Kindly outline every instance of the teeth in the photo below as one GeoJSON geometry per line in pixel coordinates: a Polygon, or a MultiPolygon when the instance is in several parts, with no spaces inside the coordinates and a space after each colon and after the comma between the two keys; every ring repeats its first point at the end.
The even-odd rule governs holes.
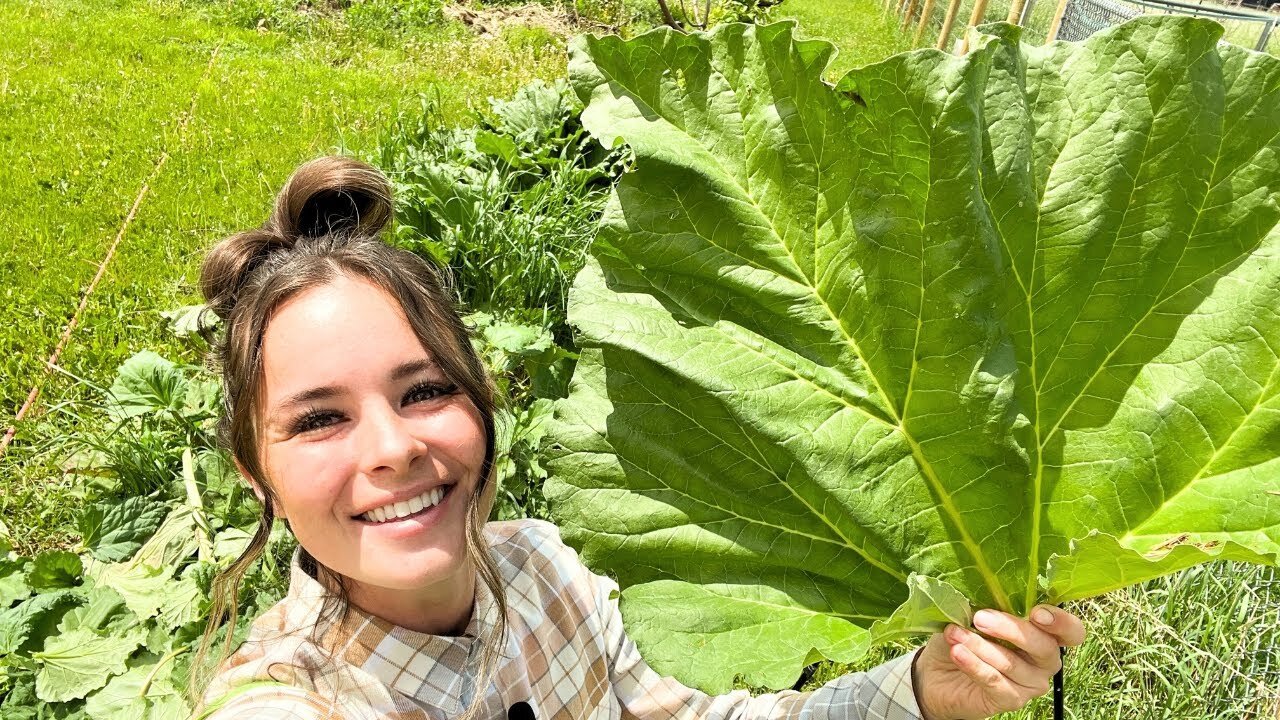
{"type": "Polygon", "coordinates": [[[367,521],[371,521],[381,523],[405,517],[421,511],[422,509],[436,505],[442,500],[445,493],[444,488],[435,488],[407,501],[398,502],[368,511],[361,517],[367,521]]]}

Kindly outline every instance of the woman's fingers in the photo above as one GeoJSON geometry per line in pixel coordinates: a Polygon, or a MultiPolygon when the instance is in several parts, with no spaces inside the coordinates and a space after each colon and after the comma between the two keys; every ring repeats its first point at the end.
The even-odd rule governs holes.
{"type": "Polygon", "coordinates": [[[1046,671],[1033,665],[1019,653],[987,640],[975,633],[950,625],[945,630],[948,641],[963,646],[984,663],[1035,697],[1048,691],[1051,674],[1046,671]]]}
{"type": "Polygon", "coordinates": [[[1077,646],[1083,643],[1085,636],[1085,629],[1080,619],[1072,613],[1057,607],[1042,605],[1035,608],[1030,615],[1030,619],[1039,627],[1057,638],[1060,645],[1069,646],[1077,646]]]}
{"type": "Polygon", "coordinates": [[[989,636],[1010,642],[1020,650],[1032,664],[1051,675],[1060,669],[1061,663],[1058,638],[1030,621],[1002,612],[990,610],[980,610],[974,616],[974,624],[977,629],[989,636]]]}
{"type": "Polygon", "coordinates": [[[983,688],[985,693],[999,710],[1015,710],[1023,707],[1029,698],[1024,688],[1020,690],[1011,680],[977,656],[964,644],[955,644],[950,647],[950,656],[953,663],[979,686],[983,688]]]}

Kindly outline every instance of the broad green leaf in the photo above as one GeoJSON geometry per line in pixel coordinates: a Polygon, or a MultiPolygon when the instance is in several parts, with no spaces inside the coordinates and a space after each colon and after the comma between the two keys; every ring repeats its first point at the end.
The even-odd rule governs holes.
{"type": "Polygon", "coordinates": [[[199,543],[196,518],[191,507],[187,505],[179,505],[174,507],[154,535],[143,544],[131,561],[132,563],[172,568],[196,553],[199,543]]]}
{"type": "Polygon", "coordinates": [[[42,666],[36,677],[36,691],[39,698],[47,702],[63,702],[84,697],[89,693],[104,686],[112,675],[123,673],[126,668],[126,659],[142,644],[146,632],[138,627],[125,633],[102,637],[90,630],[82,628],[50,638],[46,643],[44,651],[32,654],[42,666]]]}
{"type": "Polygon", "coordinates": [[[165,589],[158,613],[158,621],[161,627],[168,629],[176,628],[200,617],[205,596],[196,580],[192,577],[188,576],[170,582],[165,589]]]}
{"type": "Polygon", "coordinates": [[[59,632],[64,633],[81,628],[100,632],[108,628],[122,629],[137,622],[137,618],[127,608],[122,597],[116,592],[108,587],[97,587],[88,593],[86,603],[67,612],[61,619],[57,626],[59,632]]]}
{"type": "Polygon", "coordinates": [[[112,416],[118,420],[167,410],[178,412],[183,408],[187,383],[180,367],[150,350],[138,352],[122,364],[110,389],[112,416]]]}
{"type": "Polygon", "coordinates": [[[35,557],[30,566],[26,580],[30,587],[37,590],[42,590],[74,587],[79,581],[83,567],[81,559],[72,552],[57,550],[40,553],[35,557]]]}
{"type": "Polygon", "coordinates": [[[104,562],[117,562],[129,559],[160,526],[169,512],[169,507],[164,503],[141,497],[131,497],[121,501],[95,503],[86,509],[79,522],[79,527],[84,545],[95,558],[104,562]]]}
{"type": "Polygon", "coordinates": [[[84,595],[78,590],[63,589],[36,595],[16,606],[0,613],[0,655],[28,651],[41,646],[46,638],[51,635],[62,617],[72,608],[84,602],[84,595]]]}
{"type": "Polygon", "coordinates": [[[606,145],[628,144],[636,165],[616,186],[586,268],[575,280],[568,313],[582,351],[568,399],[557,403],[547,495],[565,535],[592,567],[618,576],[632,636],[653,666],[709,691],[722,691],[739,672],[752,684],[786,685],[816,653],[833,658],[842,638],[784,623],[764,624],[736,595],[765,599],[782,618],[796,608],[866,627],[928,630],[955,613],[937,599],[1025,613],[1037,602],[1088,596],[1219,556],[1274,562],[1280,547],[1280,74],[1278,59],[1217,42],[1222,28],[1202,19],[1152,17],[1111,28],[1078,45],[1018,46],[1016,27],[983,26],[963,58],[923,49],[852,71],[833,87],[820,79],[832,52],[825,42],[795,40],[792,25],[721,26],[709,34],[652,33],[630,40],[586,37],[575,42],[570,68],[586,128],[606,145]],[[681,617],[679,599],[723,593],[717,643],[691,663],[701,637],[672,632],[662,616],[681,617]],[[1185,544],[1221,552],[1159,549],[1185,534],[1185,544]]]}
{"type": "Polygon", "coordinates": [[[160,658],[149,657],[146,661],[135,664],[126,672],[113,678],[101,689],[89,696],[85,708],[88,716],[94,720],[184,720],[189,717],[190,711],[180,691],[173,683],[170,657],[160,658]]]}
{"type": "Polygon", "coordinates": [[[165,604],[165,597],[172,584],[172,568],[156,566],[140,562],[105,564],[90,562],[85,574],[97,588],[109,588],[119,594],[128,608],[142,620],[156,616],[165,604]]]}
{"type": "Polygon", "coordinates": [[[241,555],[248,546],[253,536],[249,532],[235,527],[231,527],[218,532],[213,541],[213,558],[218,561],[227,560],[233,560],[241,555]]]}
{"type": "Polygon", "coordinates": [[[939,627],[951,623],[966,627],[971,625],[973,612],[966,598],[957,590],[949,584],[919,575],[911,575],[907,581],[909,597],[891,616],[883,620],[878,620],[872,625],[871,634],[873,642],[935,631],[939,627]]]}
{"type": "Polygon", "coordinates": [[[219,321],[216,315],[206,304],[181,306],[170,310],[161,311],[160,315],[169,321],[174,334],[178,337],[185,337],[201,334],[217,326],[219,321]]]}
{"type": "Polygon", "coordinates": [[[7,609],[17,601],[24,599],[31,594],[31,589],[26,580],[29,569],[29,561],[24,558],[17,557],[6,559],[0,559],[0,610],[7,609]]]}

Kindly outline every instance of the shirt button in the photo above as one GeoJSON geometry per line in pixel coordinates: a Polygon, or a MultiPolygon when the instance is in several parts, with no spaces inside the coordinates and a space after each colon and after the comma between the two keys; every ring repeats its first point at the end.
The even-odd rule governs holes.
{"type": "Polygon", "coordinates": [[[510,708],[507,716],[508,720],[536,720],[535,715],[530,705],[527,702],[521,701],[513,704],[510,708]]]}

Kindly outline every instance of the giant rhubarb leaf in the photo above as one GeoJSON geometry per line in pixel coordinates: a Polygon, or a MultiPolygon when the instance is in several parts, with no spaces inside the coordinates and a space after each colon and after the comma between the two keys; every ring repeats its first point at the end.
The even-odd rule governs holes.
{"type": "Polygon", "coordinates": [[[592,568],[618,576],[628,630],[655,668],[710,691],[723,690],[737,672],[756,685],[786,686],[815,658],[852,659],[878,638],[965,620],[971,604],[1025,613],[1033,603],[1087,597],[1217,557],[1274,562],[1280,541],[1280,60],[1218,43],[1222,29],[1206,20],[1164,18],[1133,21],[1078,44],[1019,47],[1016,28],[992,24],[975,35],[965,58],[918,50],[851,72],[833,87],[821,80],[831,46],[794,38],[792,25],[723,26],[707,36],[657,32],[634,39],[582,38],[574,47],[570,70],[589,131],[605,142],[629,144],[636,164],[616,188],[588,266],[575,281],[569,312],[583,350],[570,397],[557,405],[549,496],[565,535],[592,568]]]}

